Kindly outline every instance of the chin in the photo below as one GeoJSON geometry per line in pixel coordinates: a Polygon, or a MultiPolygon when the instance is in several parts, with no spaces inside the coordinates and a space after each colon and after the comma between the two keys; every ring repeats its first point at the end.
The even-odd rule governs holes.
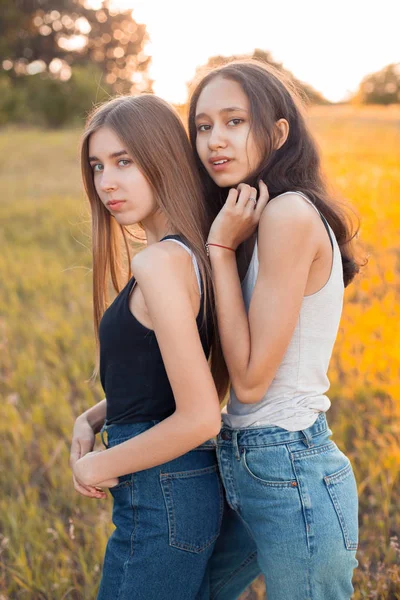
{"type": "Polygon", "coordinates": [[[232,175],[233,174],[226,174],[222,173],[217,175],[215,174],[211,177],[216,185],[222,188],[228,188],[235,187],[244,180],[232,175]]]}

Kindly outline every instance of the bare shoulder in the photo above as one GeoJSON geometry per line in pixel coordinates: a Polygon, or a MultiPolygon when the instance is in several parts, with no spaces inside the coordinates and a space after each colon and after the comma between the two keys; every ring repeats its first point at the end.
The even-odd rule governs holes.
{"type": "Polygon", "coordinates": [[[313,230],[320,220],[317,212],[304,198],[295,192],[278,196],[269,201],[262,214],[259,225],[259,235],[263,236],[264,232],[279,231],[283,231],[289,236],[294,233],[302,235],[313,230]]]}
{"type": "Polygon", "coordinates": [[[185,277],[191,265],[191,258],[188,252],[176,243],[170,243],[163,241],[151,245],[147,247],[134,256],[131,262],[132,275],[136,278],[159,277],[163,279],[172,275],[185,277]]]}
{"type": "Polygon", "coordinates": [[[258,234],[259,255],[266,261],[277,262],[286,258],[291,261],[293,257],[302,257],[305,261],[316,256],[320,242],[320,218],[316,210],[298,194],[294,192],[274,198],[268,203],[263,212],[259,223],[258,234]]]}

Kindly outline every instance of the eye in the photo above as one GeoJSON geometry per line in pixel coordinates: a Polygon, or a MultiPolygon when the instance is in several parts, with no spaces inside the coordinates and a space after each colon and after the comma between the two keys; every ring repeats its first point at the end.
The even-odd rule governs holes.
{"type": "Polygon", "coordinates": [[[197,131],[200,132],[208,131],[211,127],[210,125],[202,124],[197,127],[197,131]]]}
{"type": "Polygon", "coordinates": [[[103,165],[101,163],[97,163],[97,164],[92,165],[92,170],[95,172],[99,172],[103,169],[103,165]]]}
{"type": "Polygon", "coordinates": [[[244,122],[244,120],[240,118],[232,118],[228,123],[228,125],[232,126],[236,126],[243,122],[244,122]]]}
{"type": "Polygon", "coordinates": [[[118,161],[118,165],[124,167],[130,165],[132,161],[128,159],[121,159],[118,161]]]}

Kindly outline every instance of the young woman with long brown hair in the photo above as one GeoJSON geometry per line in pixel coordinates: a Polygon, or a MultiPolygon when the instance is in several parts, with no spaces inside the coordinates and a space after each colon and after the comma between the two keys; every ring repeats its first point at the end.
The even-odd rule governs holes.
{"type": "Polygon", "coordinates": [[[217,469],[214,437],[220,429],[220,410],[218,393],[223,396],[227,381],[217,339],[213,334],[211,269],[205,252],[204,241],[209,225],[204,209],[204,201],[188,138],[177,114],[167,103],[152,95],[116,98],[96,109],[89,119],[83,136],[81,158],[83,178],[92,213],[94,323],[99,349],[99,371],[106,398],[80,416],[75,423],[71,452],[71,463],[76,491],[91,498],[105,498],[104,488],[109,488],[113,497],[113,520],[116,527],[108,542],[98,600],[194,599],[199,594],[207,564],[220,528],[223,509],[223,493],[217,469]],[[129,226],[141,223],[148,245],[130,261],[128,240],[129,226]],[[106,450],[93,453],[95,433],[101,431],[106,450]],[[117,295],[108,307],[106,293],[110,279],[117,295]],[[212,343],[212,374],[207,360],[212,343]],[[125,268],[119,250],[125,249],[125,268]]]}
{"type": "Polygon", "coordinates": [[[195,88],[190,103],[189,132],[205,191],[210,218],[216,217],[208,236],[208,247],[213,273],[219,332],[232,386],[218,441],[217,456],[230,510],[225,515],[222,531],[210,563],[211,598],[221,600],[234,600],[260,569],[265,576],[268,600],[348,600],[353,592],[352,580],[358,536],[356,483],[349,460],[332,441],[325,414],[329,408],[327,371],[342,312],[343,292],[359,269],[353,255],[351,225],[338,203],[329,194],[321,174],[319,154],[290,85],[272,68],[253,61],[232,63],[208,73],[195,88]]]}

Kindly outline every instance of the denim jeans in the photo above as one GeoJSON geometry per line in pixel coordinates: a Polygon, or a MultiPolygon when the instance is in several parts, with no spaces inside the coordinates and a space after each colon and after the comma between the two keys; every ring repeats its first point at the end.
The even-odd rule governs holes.
{"type": "Polygon", "coordinates": [[[258,427],[235,430],[223,426],[218,437],[218,459],[229,508],[225,510],[221,533],[209,563],[208,574],[212,600],[235,600],[261,571],[265,576],[268,600],[349,600],[353,592],[352,575],[357,563],[355,556],[358,539],[358,503],[356,483],[349,460],[329,438],[331,434],[324,414],[320,414],[316,422],[304,431],[290,432],[276,426],[258,427]]]}
{"type": "MultiPolygon", "coordinates": [[[[222,520],[224,500],[223,490],[218,471],[215,440],[211,440],[184,455],[163,465],[121,477],[117,486],[110,489],[113,499],[113,521],[115,529],[108,541],[104,562],[98,600],[196,600],[199,596],[207,565],[219,533],[222,520]]],[[[128,440],[155,425],[157,421],[142,423],[105,426],[102,431],[102,437],[105,444],[110,447],[128,440]],[[103,438],[106,431],[108,440],[103,438]]]]}

